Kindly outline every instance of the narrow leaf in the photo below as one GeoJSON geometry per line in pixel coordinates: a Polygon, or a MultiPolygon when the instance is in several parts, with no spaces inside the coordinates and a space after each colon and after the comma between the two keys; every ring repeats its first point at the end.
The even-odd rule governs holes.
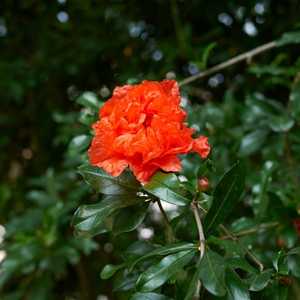
{"type": "Polygon", "coordinates": [[[226,294],[225,277],[225,262],[222,256],[213,251],[208,249],[205,254],[200,264],[200,268],[199,277],[204,287],[212,294],[216,296],[223,296],[226,294]]]}
{"type": "Polygon", "coordinates": [[[123,209],[115,216],[113,225],[113,229],[112,229],[114,234],[117,235],[124,232],[129,232],[135,230],[143,221],[145,217],[147,212],[148,204],[146,204],[142,203],[142,205],[134,206],[129,208],[125,208],[123,209]]]}
{"type": "Polygon", "coordinates": [[[100,203],[80,206],[76,211],[74,215],[73,222],[75,229],[78,233],[90,235],[94,235],[103,232],[106,219],[111,215],[117,210],[121,208],[133,205],[143,200],[134,195],[120,195],[118,196],[108,196],[101,201],[100,203]]]}
{"type": "Polygon", "coordinates": [[[117,271],[124,267],[124,264],[117,265],[113,265],[109,264],[105,266],[101,272],[100,276],[102,280],[108,279],[114,275],[117,271]]]}
{"type": "Polygon", "coordinates": [[[227,294],[227,299],[230,300],[250,300],[250,297],[247,286],[246,286],[235,272],[231,270],[227,270],[226,273],[227,294]]]}
{"type": "Polygon", "coordinates": [[[137,282],[137,288],[141,291],[148,292],[146,291],[151,291],[156,289],[165,283],[168,279],[181,270],[187,264],[188,264],[195,254],[195,250],[187,250],[189,251],[184,251],[164,257],[158,264],[152,266],[143,273],[142,273],[137,282]]]}
{"type": "Polygon", "coordinates": [[[226,218],[232,211],[240,199],[240,197],[244,189],[245,180],[245,176],[244,171],[240,163],[236,163],[222,178],[216,187],[213,194],[213,200],[212,204],[204,221],[204,226],[206,233],[210,232],[226,219],[226,218]]]}
{"type": "Polygon", "coordinates": [[[198,285],[199,280],[199,276],[201,268],[201,259],[199,258],[197,263],[196,265],[196,269],[191,280],[185,297],[184,300],[193,300],[195,296],[196,297],[195,293],[198,285]]]}
{"type": "Polygon", "coordinates": [[[131,300],[171,300],[170,298],[165,296],[161,294],[153,293],[143,293],[137,292],[139,293],[135,293],[130,299],[131,300]]]}
{"type": "Polygon", "coordinates": [[[164,256],[184,251],[192,250],[196,251],[197,247],[197,245],[192,243],[188,243],[183,242],[165,246],[160,246],[160,247],[133,261],[129,266],[129,270],[132,270],[135,266],[137,264],[144,260],[157,256],[164,256]]]}
{"type": "Polygon", "coordinates": [[[300,43],[300,31],[296,31],[292,32],[288,32],[283,34],[281,38],[276,41],[276,43],[278,47],[283,46],[289,44],[295,44],[300,43]]]}
{"type": "Polygon", "coordinates": [[[259,291],[264,289],[269,283],[271,279],[273,272],[273,270],[269,269],[270,270],[266,270],[261,273],[255,275],[251,277],[250,284],[250,290],[253,291],[259,291]]]}
{"type": "Polygon", "coordinates": [[[104,172],[100,168],[94,167],[88,165],[84,165],[79,168],[79,173],[84,177],[85,181],[93,187],[97,192],[109,195],[119,195],[121,194],[137,192],[140,187],[140,185],[131,173],[127,172],[122,173],[119,177],[113,177],[104,172]]]}
{"type": "Polygon", "coordinates": [[[182,206],[187,205],[190,201],[185,195],[184,191],[180,187],[180,182],[175,174],[167,174],[159,172],[152,177],[150,182],[143,187],[146,191],[154,195],[160,199],[167,202],[177,205],[182,206]]]}
{"type": "Polygon", "coordinates": [[[240,156],[244,157],[252,154],[259,150],[263,145],[267,136],[269,131],[266,129],[256,129],[256,130],[244,136],[241,142],[240,148],[239,151],[240,156]]]}

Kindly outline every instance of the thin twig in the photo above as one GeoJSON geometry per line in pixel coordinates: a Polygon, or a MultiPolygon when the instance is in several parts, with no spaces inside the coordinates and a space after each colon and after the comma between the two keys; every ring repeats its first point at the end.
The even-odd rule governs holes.
{"type": "Polygon", "coordinates": [[[276,47],[276,43],[275,41],[271,41],[271,42],[264,44],[253,49],[249,51],[236,56],[226,61],[216,65],[204,71],[189,77],[183,80],[179,83],[179,87],[185,85],[194,81],[208,76],[212,74],[222,70],[228,67],[238,63],[245,60],[248,61],[252,59],[255,56],[259,54],[269,50],[276,47]]]}
{"type": "Polygon", "coordinates": [[[195,219],[197,227],[199,238],[199,243],[200,259],[202,259],[205,253],[205,239],[204,232],[201,220],[198,204],[196,200],[193,200],[191,204],[191,206],[195,219]]]}
{"type": "MultiPolygon", "coordinates": [[[[259,268],[262,273],[262,270],[263,272],[264,266],[254,254],[245,247],[241,245],[245,250],[247,254],[251,259],[259,268]]],[[[224,225],[220,224],[219,226],[225,234],[229,237],[234,241],[238,241],[238,238],[227,229],[224,225]]]]}
{"type": "MultiPolygon", "coordinates": [[[[195,196],[191,204],[191,207],[193,212],[197,227],[199,239],[199,249],[200,253],[199,262],[201,261],[205,253],[205,237],[203,228],[201,220],[199,206],[195,196]]],[[[200,280],[198,280],[197,285],[197,287],[193,299],[198,300],[200,299],[200,293],[202,284],[200,280]]]]}
{"type": "Polygon", "coordinates": [[[175,237],[173,231],[168,217],[161,203],[160,199],[157,199],[156,201],[160,210],[161,214],[162,214],[165,225],[166,231],[166,239],[168,243],[171,243],[175,241],[175,237]]]}
{"type": "MultiPolygon", "coordinates": [[[[248,256],[250,257],[255,264],[259,267],[260,271],[263,271],[264,267],[263,265],[253,253],[249,250],[244,247],[248,256]]],[[[226,238],[229,238],[235,241],[238,241],[238,239],[237,235],[232,233],[222,224],[220,224],[219,227],[225,234],[226,238]]],[[[201,208],[206,214],[207,212],[207,210],[200,206],[200,210],[201,208]]],[[[250,230],[249,229],[247,234],[253,233],[252,231],[249,233],[250,230]]],[[[223,238],[225,237],[220,237],[223,238]]]]}
{"type": "MultiPolygon", "coordinates": [[[[262,224],[256,227],[240,231],[232,233],[235,237],[240,237],[257,233],[257,232],[267,230],[280,225],[278,222],[270,222],[272,223],[268,223],[262,224]]],[[[232,238],[228,235],[225,235],[220,238],[222,239],[228,239],[232,238]]]]}

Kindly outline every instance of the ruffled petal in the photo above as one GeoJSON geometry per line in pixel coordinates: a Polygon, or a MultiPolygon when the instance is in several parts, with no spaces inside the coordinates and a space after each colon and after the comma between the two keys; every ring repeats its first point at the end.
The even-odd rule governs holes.
{"type": "Polygon", "coordinates": [[[120,175],[126,168],[128,166],[128,162],[126,160],[122,159],[114,158],[110,158],[112,159],[108,159],[96,165],[99,167],[103,168],[106,172],[115,177],[120,175]]]}
{"type": "Polygon", "coordinates": [[[201,158],[205,159],[209,154],[211,150],[210,144],[208,142],[208,138],[205,136],[199,136],[197,139],[193,140],[193,144],[192,149],[193,151],[198,153],[199,154],[201,158]]]}
{"type": "Polygon", "coordinates": [[[168,155],[154,161],[151,163],[157,166],[164,171],[169,172],[177,172],[181,170],[181,163],[179,159],[176,155],[168,155]]]}

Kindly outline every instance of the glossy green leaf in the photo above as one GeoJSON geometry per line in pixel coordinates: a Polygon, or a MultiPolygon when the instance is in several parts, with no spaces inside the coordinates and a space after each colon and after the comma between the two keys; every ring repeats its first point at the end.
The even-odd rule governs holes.
{"type": "Polygon", "coordinates": [[[178,243],[165,246],[161,246],[154,250],[141,257],[138,258],[132,262],[129,266],[129,270],[132,270],[135,266],[137,264],[144,260],[157,256],[164,256],[184,251],[192,250],[196,251],[198,247],[197,246],[197,245],[192,243],[180,242],[182,243],[178,243]]]}
{"type": "Polygon", "coordinates": [[[287,255],[300,255],[300,247],[295,247],[297,248],[294,248],[288,251],[287,255]]]}
{"type": "Polygon", "coordinates": [[[269,122],[268,123],[270,128],[275,132],[286,132],[290,130],[294,125],[294,120],[287,114],[282,113],[281,115],[275,115],[269,118],[269,122]]]}
{"type": "Polygon", "coordinates": [[[300,80],[293,85],[293,86],[291,90],[290,97],[290,108],[292,116],[297,119],[298,123],[300,120],[300,80]]]}
{"type": "Polygon", "coordinates": [[[223,222],[232,211],[240,199],[242,193],[244,189],[245,181],[245,176],[243,167],[240,163],[236,163],[228,172],[226,172],[216,187],[213,194],[213,201],[211,206],[204,220],[204,228],[207,234],[210,232],[223,222]]]}
{"type": "Polygon", "coordinates": [[[182,251],[175,254],[172,254],[165,257],[157,264],[152,266],[143,273],[142,273],[137,282],[137,288],[141,291],[147,292],[148,291],[152,291],[156,289],[165,283],[168,279],[181,270],[184,266],[188,264],[195,254],[195,250],[189,250],[187,251],[182,251]]]}
{"type": "Polygon", "coordinates": [[[75,136],[71,141],[69,145],[69,151],[73,153],[79,153],[85,150],[86,150],[90,143],[91,139],[91,137],[87,135],[77,135],[79,136],[75,136]]]}
{"type": "Polygon", "coordinates": [[[250,279],[249,281],[250,285],[250,288],[248,288],[252,291],[259,291],[264,289],[269,283],[273,274],[273,270],[269,269],[270,270],[266,270],[261,273],[253,275],[250,279]]]}
{"type": "Polygon", "coordinates": [[[105,224],[106,219],[113,213],[119,209],[139,203],[139,202],[143,200],[134,195],[114,195],[110,196],[106,196],[100,203],[80,206],[76,211],[74,215],[73,222],[76,231],[81,234],[94,235],[103,232],[103,228],[105,224]]]}
{"type": "Polygon", "coordinates": [[[130,299],[131,300],[171,300],[170,298],[160,294],[154,293],[143,293],[137,292],[139,293],[135,293],[130,299]]]}
{"type": "Polygon", "coordinates": [[[203,258],[200,264],[199,278],[205,288],[212,294],[216,296],[223,296],[226,294],[225,275],[225,266],[226,264],[224,258],[215,252],[209,249],[207,249],[203,258]]]}
{"type": "Polygon", "coordinates": [[[128,273],[128,269],[124,269],[124,271],[118,272],[115,277],[114,279],[113,286],[113,291],[127,291],[132,290],[135,286],[135,284],[139,276],[139,274],[137,273],[128,273]]]}
{"type": "Polygon", "coordinates": [[[188,289],[186,294],[184,300],[193,300],[196,295],[195,294],[198,284],[200,271],[201,269],[201,260],[199,257],[196,265],[196,269],[194,272],[193,276],[190,281],[188,289]]]}
{"type": "Polygon", "coordinates": [[[252,266],[244,257],[236,256],[238,257],[234,257],[227,259],[226,258],[226,262],[227,266],[234,270],[236,269],[240,269],[249,273],[257,273],[257,270],[253,267],[252,266]]]}
{"type": "Polygon", "coordinates": [[[86,165],[82,165],[84,166],[79,167],[79,172],[83,177],[87,183],[91,185],[97,192],[109,195],[117,195],[137,192],[140,187],[139,183],[130,172],[123,172],[120,176],[116,177],[112,177],[99,168],[86,165]]]}
{"type": "Polygon", "coordinates": [[[181,206],[189,204],[190,200],[186,196],[186,194],[180,186],[180,182],[175,174],[169,174],[158,172],[151,178],[150,182],[143,186],[143,189],[159,198],[160,200],[164,201],[181,206]]]}
{"type": "Polygon", "coordinates": [[[241,142],[239,152],[240,156],[247,156],[252,154],[259,150],[263,145],[265,141],[268,134],[268,130],[266,129],[256,129],[256,130],[244,136],[241,142]]]}
{"type": "Polygon", "coordinates": [[[227,270],[226,273],[227,296],[227,300],[250,300],[250,296],[247,287],[235,272],[231,270],[227,270]]]}
{"type": "Polygon", "coordinates": [[[291,275],[297,277],[299,280],[300,278],[300,256],[298,255],[291,255],[287,257],[287,261],[288,269],[291,275]]]}
{"type": "Polygon", "coordinates": [[[118,265],[113,265],[109,264],[105,266],[102,270],[100,275],[101,279],[105,280],[110,278],[119,270],[124,267],[124,264],[118,265]]]}
{"type": "Polygon", "coordinates": [[[82,93],[76,100],[76,102],[87,108],[88,108],[97,113],[101,106],[101,102],[99,101],[97,96],[95,93],[89,91],[82,93]]]}
{"type": "Polygon", "coordinates": [[[125,232],[129,232],[135,230],[143,221],[145,217],[147,212],[148,204],[144,204],[140,205],[122,209],[116,216],[115,216],[112,230],[115,235],[125,232]]]}
{"type": "Polygon", "coordinates": [[[278,47],[283,46],[289,44],[296,44],[300,43],[300,31],[296,31],[292,32],[288,32],[283,34],[281,38],[276,41],[276,44],[278,47]]]}
{"type": "Polygon", "coordinates": [[[288,275],[288,269],[287,258],[283,250],[280,250],[273,259],[272,262],[275,269],[278,273],[284,275],[288,275]]]}

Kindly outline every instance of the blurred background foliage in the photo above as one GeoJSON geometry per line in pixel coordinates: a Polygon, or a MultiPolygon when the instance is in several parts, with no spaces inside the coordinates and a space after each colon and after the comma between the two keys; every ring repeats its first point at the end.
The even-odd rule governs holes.
{"type": "MultiPolygon", "coordinates": [[[[160,80],[166,77],[180,80],[245,51],[280,37],[284,32],[300,30],[300,2],[296,0],[198,1],[157,0],[153,1],[37,1],[31,0],[17,1],[3,0],[0,4],[0,125],[1,129],[0,144],[0,233],[6,233],[1,244],[0,287],[0,299],[28,299],[33,300],[56,299],[129,299],[126,293],[113,292],[112,280],[102,281],[99,274],[103,266],[109,263],[118,263],[124,250],[138,238],[161,241],[161,220],[146,220],[151,228],[117,237],[107,234],[93,238],[74,236],[71,220],[75,209],[79,204],[93,201],[94,195],[77,173],[77,168],[86,157],[85,152],[90,140],[90,125],[96,118],[94,111],[109,96],[116,85],[138,82],[144,79],[160,80]]],[[[291,248],[298,244],[298,236],[292,222],[299,217],[300,132],[299,128],[300,116],[299,99],[300,95],[299,78],[300,67],[299,44],[274,49],[255,58],[183,87],[183,104],[189,112],[189,123],[201,133],[207,134],[213,147],[214,172],[208,173],[213,186],[224,171],[238,159],[243,159],[247,166],[247,196],[234,212],[232,228],[245,229],[255,225],[255,220],[279,222],[280,226],[256,240],[252,235],[250,243],[257,243],[257,254],[265,261],[281,248],[291,248]]],[[[254,299],[295,299],[300,289],[295,278],[292,283],[287,280],[277,281],[262,295],[253,294],[254,299]]],[[[186,176],[192,180],[197,179],[192,157],[184,161],[186,176]]],[[[178,236],[194,238],[196,230],[191,223],[184,229],[178,224],[178,236]]],[[[300,259],[294,257],[288,275],[300,278],[300,259]]],[[[291,40],[296,43],[300,39],[296,33],[291,40]]]]}

